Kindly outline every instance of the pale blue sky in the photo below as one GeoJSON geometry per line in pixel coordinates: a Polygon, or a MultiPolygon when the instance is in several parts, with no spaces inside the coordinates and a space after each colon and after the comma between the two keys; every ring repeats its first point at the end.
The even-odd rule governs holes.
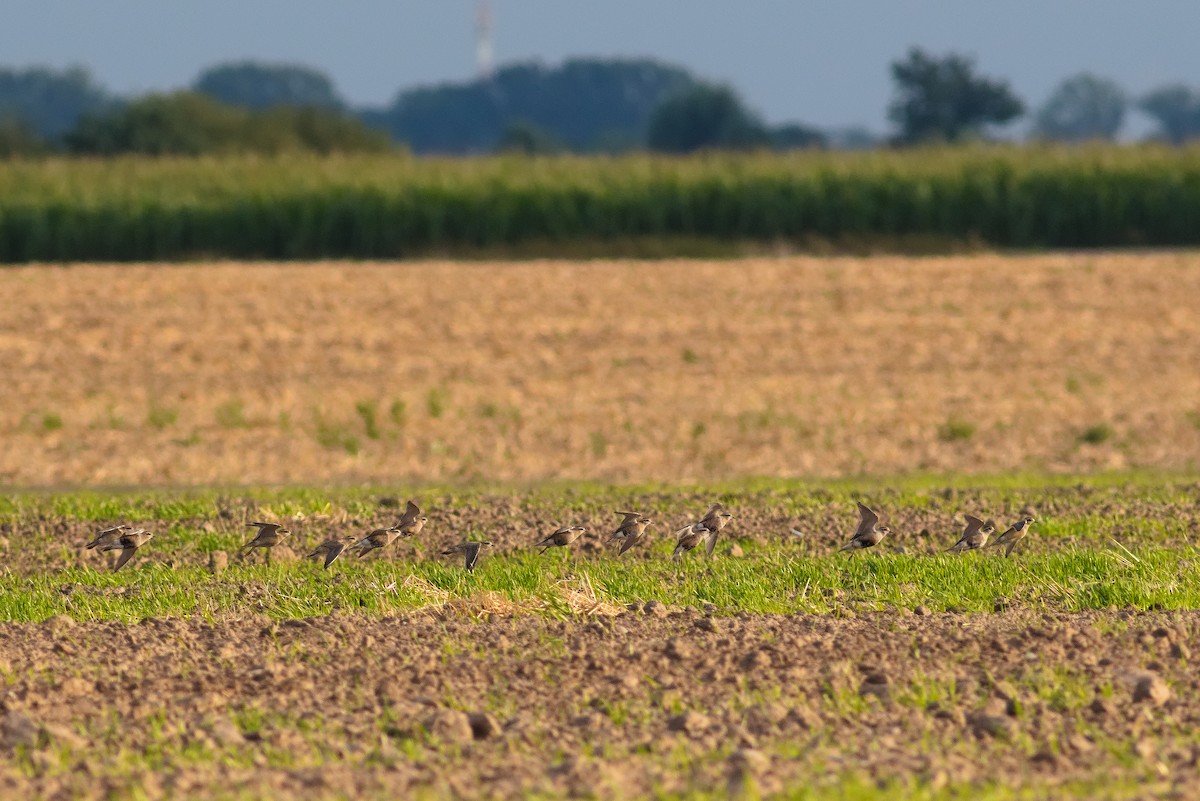
{"type": "MultiPolygon", "coordinates": [[[[1114,78],[1135,94],[1170,80],[1200,85],[1200,1],[1183,0],[829,0],[822,2],[778,0],[493,0],[497,61],[537,58],[553,63],[569,55],[652,56],[689,67],[701,75],[733,84],[769,121],[799,120],[826,127],[860,124],[882,132],[890,89],[887,64],[914,44],[939,52],[953,49],[975,55],[982,70],[1010,79],[1017,92],[1033,105],[1039,104],[1062,77],[1085,69],[1114,78]]],[[[12,66],[82,64],[114,91],[129,93],[185,86],[202,68],[220,61],[249,58],[306,63],[326,71],[354,104],[384,104],[402,87],[420,83],[468,78],[474,74],[474,0],[95,0],[5,0],[0,8],[0,63],[12,66]]]]}

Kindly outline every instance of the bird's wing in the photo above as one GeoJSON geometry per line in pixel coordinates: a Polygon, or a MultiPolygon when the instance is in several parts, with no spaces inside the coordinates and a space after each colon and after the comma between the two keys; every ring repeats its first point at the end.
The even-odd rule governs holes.
{"type": "Polygon", "coordinates": [[[466,543],[464,550],[464,566],[469,571],[473,571],[478,560],[481,548],[481,544],[476,542],[466,543]]]}
{"type": "Polygon", "coordinates": [[[855,533],[856,538],[867,533],[875,527],[879,521],[879,515],[863,503],[858,502],[857,506],[860,517],[860,523],[855,533]]]}
{"type": "Polygon", "coordinates": [[[272,533],[276,531],[281,527],[280,524],[259,522],[247,523],[247,527],[257,527],[260,531],[260,533],[272,533]]]}
{"type": "Polygon", "coordinates": [[[331,541],[328,546],[323,567],[328,568],[337,559],[346,547],[343,542],[335,541],[331,541]]]}
{"type": "Polygon", "coordinates": [[[705,543],[706,555],[710,557],[714,551],[717,540],[719,536],[718,532],[710,530],[705,538],[705,543]]]}
{"type": "Polygon", "coordinates": [[[114,572],[118,570],[128,562],[136,552],[137,548],[132,546],[123,548],[117,562],[113,568],[114,572]]]}
{"type": "Polygon", "coordinates": [[[637,536],[627,536],[622,542],[617,555],[621,555],[631,548],[640,541],[641,538],[637,536]]]}
{"type": "Polygon", "coordinates": [[[635,519],[641,516],[639,512],[618,511],[614,514],[620,515],[624,517],[623,524],[627,522],[631,519],[635,519]]]}
{"type": "Polygon", "coordinates": [[[984,526],[984,521],[971,515],[964,515],[966,521],[968,521],[961,539],[965,539],[978,531],[984,526]]]}
{"type": "Polygon", "coordinates": [[[413,501],[409,500],[406,505],[406,509],[396,527],[398,528],[410,524],[416,520],[420,513],[420,509],[413,501]]]}

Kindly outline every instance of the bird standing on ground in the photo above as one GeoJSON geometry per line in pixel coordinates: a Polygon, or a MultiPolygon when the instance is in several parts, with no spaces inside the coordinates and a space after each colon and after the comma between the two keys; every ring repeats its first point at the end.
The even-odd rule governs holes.
{"type": "Polygon", "coordinates": [[[120,524],[112,527],[102,529],[95,535],[94,539],[85,546],[88,549],[93,549],[99,546],[105,546],[115,541],[124,533],[130,530],[130,526],[124,524],[120,524]]]}
{"type": "Polygon", "coordinates": [[[990,520],[985,521],[970,515],[965,515],[966,525],[960,539],[946,551],[960,553],[965,551],[982,549],[986,544],[989,536],[995,529],[994,522],[990,520]]]}
{"type": "Polygon", "coordinates": [[[839,550],[841,551],[865,549],[876,545],[891,531],[888,527],[878,525],[880,519],[878,514],[864,504],[859,502],[857,506],[860,517],[860,522],[852,538],[843,546],[839,550]]]}
{"type": "Polygon", "coordinates": [[[541,553],[545,553],[550,547],[564,547],[570,545],[586,532],[586,528],[581,526],[573,526],[569,527],[561,527],[535,544],[535,547],[543,545],[541,553]]]}
{"type": "Polygon", "coordinates": [[[346,537],[330,539],[317,546],[306,558],[323,557],[324,561],[323,568],[328,569],[331,564],[338,559],[347,546],[352,545],[355,541],[355,537],[351,536],[346,537]]]}
{"type": "Polygon", "coordinates": [[[610,538],[610,542],[621,540],[618,556],[623,554],[641,541],[647,528],[653,520],[635,512],[616,512],[625,518],[610,538]]]}
{"type": "Polygon", "coordinates": [[[406,509],[400,520],[393,528],[401,538],[405,538],[413,536],[420,533],[427,521],[427,517],[421,515],[419,507],[411,500],[407,502],[406,509]]]}
{"type": "Polygon", "coordinates": [[[475,567],[477,563],[482,548],[491,546],[490,541],[468,541],[446,549],[441,552],[444,556],[459,553],[463,554],[464,560],[464,566],[467,571],[473,573],[475,567]]]}
{"type": "Polygon", "coordinates": [[[270,550],[277,545],[290,534],[290,530],[284,529],[280,524],[257,522],[247,524],[247,526],[257,528],[258,532],[253,539],[242,547],[242,551],[246,552],[252,548],[258,547],[266,549],[266,562],[270,564],[270,550]]]}
{"type": "Polygon", "coordinates": [[[113,568],[114,573],[128,562],[139,548],[155,536],[144,529],[138,529],[121,535],[116,540],[100,545],[100,551],[121,550],[120,556],[113,568]]]}
{"type": "Polygon", "coordinates": [[[1006,545],[1005,554],[1006,559],[1010,555],[1018,542],[1025,537],[1035,519],[1032,515],[1027,514],[1007,529],[987,546],[1006,545]]]}

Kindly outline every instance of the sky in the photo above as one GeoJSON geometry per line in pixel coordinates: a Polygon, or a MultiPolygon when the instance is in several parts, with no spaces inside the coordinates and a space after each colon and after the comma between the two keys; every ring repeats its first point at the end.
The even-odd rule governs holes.
{"type": "MultiPolygon", "coordinates": [[[[954,50],[974,57],[981,72],[1008,79],[1017,93],[1036,108],[1063,77],[1087,70],[1114,79],[1135,95],[1170,81],[1200,86],[1200,2],[1189,0],[666,0],[491,0],[496,62],[536,59],[552,64],[572,56],[648,56],[687,67],[703,77],[731,84],[770,122],[799,121],[827,128],[861,126],[883,133],[891,90],[888,65],[915,45],[939,54],[954,50]]],[[[330,74],[342,95],[357,105],[386,105],[402,87],[468,79],[475,75],[475,0],[4,0],[0,16],[0,65],[86,66],[108,88],[124,95],[184,87],[204,68],[223,61],[250,59],[308,64],[330,74]]]]}

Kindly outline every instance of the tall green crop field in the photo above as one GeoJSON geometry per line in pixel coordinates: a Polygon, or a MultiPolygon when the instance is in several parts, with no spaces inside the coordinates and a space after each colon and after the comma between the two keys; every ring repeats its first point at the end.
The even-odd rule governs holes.
{"type": "Polygon", "coordinates": [[[1200,245],[1200,149],[1098,147],[1074,149],[991,148],[894,152],[716,155],[679,159],[660,157],[420,160],[405,156],[75,160],[24,161],[0,165],[0,261],[165,260],[212,257],[249,259],[400,258],[443,252],[529,247],[552,256],[571,243],[648,241],[887,243],[905,240],[966,241],[1008,248],[1200,245]]]}

